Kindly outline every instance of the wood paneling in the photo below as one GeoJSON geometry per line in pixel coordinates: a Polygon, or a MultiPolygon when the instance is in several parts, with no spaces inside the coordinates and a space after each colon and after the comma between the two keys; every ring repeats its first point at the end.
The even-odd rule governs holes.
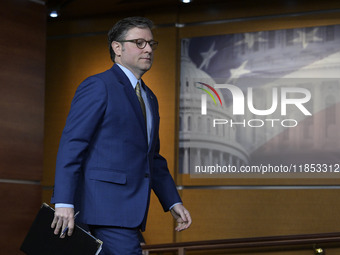
{"type": "MultiPolygon", "coordinates": [[[[250,255],[248,254],[255,255],[311,255],[315,254],[313,248],[309,248],[311,249],[299,250],[295,250],[275,251],[265,251],[257,252],[247,250],[239,251],[227,251],[219,250],[221,251],[215,250],[209,251],[209,255],[250,255]]],[[[339,248],[330,248],[328,249],[324,249],[326,255],[335,255],[339,254],[340,250],[339,248]]],[[[206,255],[208,251],[201,252],[194,251],[190,252],[187,252],[186,255],[206,255]]]]}
{"type": "Polygon", "coordinates": [[[40,180],[42,176],[43,138],[44,96],[45,74],[45,33],[46,19],[44,10],[44,6],[27,1],[19,0],[12,1],[8,0],[1,2],[1,16],[0,29],[2,32],[0,39],[0,59],[1,63],[0,78],[0,178],[13,179],[40,180]]]}
{"type": "Polygon", "coordinates": [[[41,205],[41,189],[40,185],[14,184],[8,184],[0,183],[0,199],[1,203],[0,212],[0,229],[2,234],[0,240],[1,254],[11,255],[14,254],[23,254],[19,250],[22,243],[41,205]]]}
{"type": "Polygon", "coordinates": [[[270,19],[261,19],[260,17],[256,20],[246,21],[247,17],[252,17],[250,16],[246,16],[242,19],[236,22],[231,22],[233,21],[223,23],[217,24],[200,24],[193,26],[189,24],[179,30],[179,37],[182,38],[202,36],[206,36],[226,34],[240,33],[271,30],[286,29],[300,27],[323,26],[330,25],[339,24],[340,18],[340,12],[335,12],[333,13],[323,13],[311,15],[301,15],[282,17],[274,17],[270,19]]]}
{"type": "MultiPolygon", "coordinates": [[[[204,5],[185,5],[180,8],[178,17],[179,23],[195,23],[205,21],[215,21],[229,19],[234,19],[250,17],[262,17],[274,15],[283,15],[288,14],[319,11],[322,10],[330,10],[340,8],[340,3],[335,1],[327,0],[321,2],[318,0],[307,0],[285,1],[257,0],[247,0],[241,1],[234,0],[230,1],[226,1],[214,4],[204,5]]],[[[268,19],[263,19],[262,23],[271,24],[272,18],[268,19]]],[[[203,30],[209,34],[210,30],[203,30]]]]}
{"type": "Polygon", "coordinates": [[[336,215],[340,208],[339,198],[340,190],[247,190],[205,190],[195,189],[193,190],[182,190],[182,197],[194,220],[192,227],[188,230],[176,234],[176,241],[181,242],[199,240],[206,240],[253,237],[319,233],[334,232],[338,232],[338,228],[340,221],[336,215]]]}
{"type": "Polygon", "coordinates": [[[43,162],[44,108],[45,76],[46,14],[44,5],[39,4],[24,0],[3,0],[0,5],[0,28],[1,32],[0,43],[0,60],[1,64],[0,75],[0,199],[1,205],[0,212],[1,218],[0,223],[1,241],[0,239],[1,254],[22,254],[19,250],[21,244],[41,205],[41,185],[43,162]]]}

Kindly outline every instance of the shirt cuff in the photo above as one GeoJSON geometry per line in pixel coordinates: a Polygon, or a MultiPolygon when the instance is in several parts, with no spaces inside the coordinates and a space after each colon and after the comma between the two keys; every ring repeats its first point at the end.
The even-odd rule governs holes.
{"type": "Polygon", "coordinates": [[[60,203],[56,203],[55,206],[55,208],[59,208],[63,207],[66,208],[74,208],[74,205],[72,204],[60,203]]]}
{"type": "Polygon", "coordinates": [[[174,204],[168,209],[171,210],[175,205],[179,204],[181,204],[183,203],[179,202],[174,204]]]}

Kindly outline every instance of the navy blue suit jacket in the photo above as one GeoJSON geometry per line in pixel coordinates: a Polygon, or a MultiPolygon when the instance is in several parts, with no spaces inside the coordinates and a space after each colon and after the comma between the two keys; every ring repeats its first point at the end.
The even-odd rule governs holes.
{"type": "Polygon", "coordinates": [[[65,203],[76,204],[80,212],[79,216],[80,221],[87,224],[126,227],[132,228],[141,227],[144,231],[149,203],[152,188],[160,201],[165,211],[173,204],[181,201],[174,182],[169,172],[166,161],[159,153],[160,146],[159,137],[159,120],[158,103],[156,97],[150,89],[143,83],[150,106],[153,121],[150,141],[148,144],[146,127],[141,108],[135,92],[124,72],[116,64],[110,69],[104,72],[90,77],[80,84],[75,94],[61,139],[57,159],[54,192],[52,198],[52,203],[65,203]]]}

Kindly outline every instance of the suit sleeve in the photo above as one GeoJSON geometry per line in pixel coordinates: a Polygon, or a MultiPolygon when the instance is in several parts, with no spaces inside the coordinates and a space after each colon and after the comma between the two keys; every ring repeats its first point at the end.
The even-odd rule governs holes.
{"type": "MultiPolygon", "coordinates": [[[[166,160],[158,153],[156,153],[154,160],[155,161],[154,166],[154,173],[152,176],[152,187],[160,202],[162,206],[164,211],[169,211],[169,208],[176,203],[181,203],[182,201],[179,195],[174,181],[168,169],[166,160]]],[[[158,143],[159,145],[159,140],[158,143]]]]}
{"type": "Polygon", "coordinates": [[[86,157],[86,154],[92,138],[101,122],[104,113],[106,108],[107,94],[105,85],[103,81],[94,76],[87,79],[81,84],[79,85],[72,102],[70,111],[61,138],[57,157],[54,192],[52,198],[52,203],[65,203],[74,204],[74,199],[79,177],[81,173],[82,165],[86,157]]]}
{"type": "MultiPolygon", "coordinates": [[[[160,149],[160,145],[159,134],[157,133],[156,143],[155,148],[155,152],[153,162],[152,183],[152,188],[157,196],[162,206],[164,211],[168,211],[170,207],[176,203],[181,203],[182,201],[178,193],[176,185],[170,173],[168,168],[166,159],[159,154],[160,149]]],[[[157,104],[157,110],[158,108],[158,102],[157,104]]]]}

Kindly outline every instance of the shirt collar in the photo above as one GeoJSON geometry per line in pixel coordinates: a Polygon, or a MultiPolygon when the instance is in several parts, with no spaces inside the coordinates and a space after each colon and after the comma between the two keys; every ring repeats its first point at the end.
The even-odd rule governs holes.
{"type": "Polygon", "coordinates": [[[137,82],[139,82],[142,88],[143,89],[144,89],[142,85],[142,84],[141,80],[138,80],[130,70],[125,67],[121,65],[116,63],[121,69],[123,71],[130,81],[130,82],[134,89],[135,89],[137,82]]]}

